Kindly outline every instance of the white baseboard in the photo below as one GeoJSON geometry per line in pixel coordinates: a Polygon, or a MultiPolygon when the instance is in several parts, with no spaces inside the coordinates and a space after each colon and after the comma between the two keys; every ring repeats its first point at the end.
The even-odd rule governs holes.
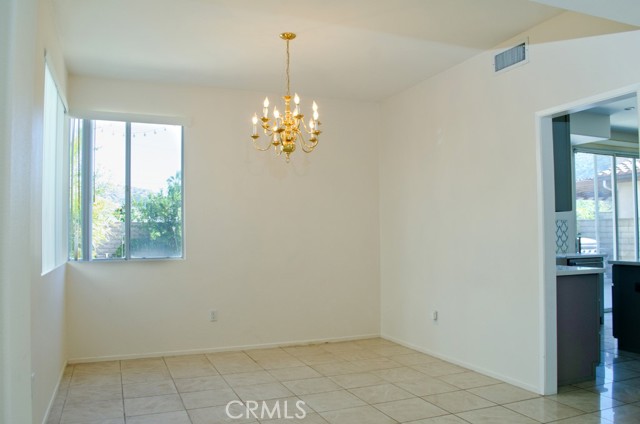
{"type": "Polygon", "coordinates": [[[540,388],[520,381],[512,378],[468,363],[464,361],[461,361],[455,358],[445,356],[433,351],[415,345],[388,335],[382,334],[379,336],[382,338],[423,353],[433,356],[437,358],[482,374],[502,381],[521,388],[528,391],[538,394],[543,394],[540,390],[540,388]]]}
{"type": "Polygon", "coordinates": [[[195,354],[212,353],[229,351],[246,350],[269,348],[297,346],[347,341],[360,340],[380,337],[379,333],[360,335],[321,339],[315,339],[280,342],[246,345],[229,346],[214,348],[208,348],[184,350],[153,352],[101,356],[72,358],[68,360],[68,364],[73,364],[93,362],[147,358],[167,356],[175,356],[195,354]]]}
{"type": "Polygon", "coordinates": [[[65,361],[59,374],[58,380],[45,413],[41,424],[46,424],[49,418],[51,411],[59,390],[65,370],[68,364],[68,361],[65,361]]]}

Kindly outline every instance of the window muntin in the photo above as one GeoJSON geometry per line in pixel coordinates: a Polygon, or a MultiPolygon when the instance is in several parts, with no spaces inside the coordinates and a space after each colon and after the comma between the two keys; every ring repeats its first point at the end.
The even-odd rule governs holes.
{"type": "Polygon", "coordinates": [[[72,119],[70,122],[70,144],[69,148],[70,166],[69,195],[69,227],[68,258],[74,260],[83,260],[83,210],[82,206],[83,178],[83,168],[86,164],[84,162],[82,135],[83,135],[83,121],[78,119],[72,119]]]}

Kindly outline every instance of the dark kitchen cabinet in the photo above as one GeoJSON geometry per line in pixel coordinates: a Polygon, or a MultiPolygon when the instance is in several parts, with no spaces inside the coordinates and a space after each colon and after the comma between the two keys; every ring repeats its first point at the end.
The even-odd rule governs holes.
{"type": "Polygon", "coordinates": [[[557,377],[559,386],[590,380],[596,377],[596,367],[600,362],[600,333],[599,310],[599,274],[592,274],[557,276],[557,377]]]}
{"type": "Polygon", "coordinates": [[[573,202],[572,177],[572,164],[571,157],[572,153],[570,137],[570,119],[569,115],[557,117],[552,119],[553,139],[554,171],[555,195],[555,211],[560,212],[571,211],[573,202]]]}
{"type": "Polygon", "coordinates": [[[613,283],[612,294],[613,336],[618,340],[618,349],[636,353],[640,353],[640,263],[627,264],[614,263],[612,270],[613,283]]]}

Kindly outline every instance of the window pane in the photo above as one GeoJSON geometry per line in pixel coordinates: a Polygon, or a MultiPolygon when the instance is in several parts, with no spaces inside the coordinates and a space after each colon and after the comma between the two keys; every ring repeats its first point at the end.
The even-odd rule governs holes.
{"type": "Polygon", "coordinates": [[[132,258],[182,257],[182,128],[179,126],[131,123],[131,235],[130,246],[132,258]]]}
{"type": "Polygon", "coordinates": [[[94,190],[92,212],[92,238],[93,258],[97,259],[124,258],[125,216],[124,209],[125,199],[126,126],[124,122],[102,121],[93,121],[94,129],[94,190]]]}
{"type": "MultiPolygon", "coordinates": [[[[640,176],[640,159],[635,159],[634,162],[636,171],[635,184],[635,196],[636,194],[635,202],[636,209],[634,217],[638,221],[640,218],[637,213],[640,208],[640,184],[638,180],[640,176]]],[[[636,234],[636,260],[640,260],[640,234],[636,234]]],[[[638,230],[640,230],[640,226],[637,226],[638,230]]]]}
{"type": "Polygon", "coordinates": [[[613,157],[604,155],[594,155],[595,165],[595,172],[594,197],[596,200],[594,205],[595,221],[595,227],[598,252],[607,254],[609,258],[614,258],[614,225],[612,189],[613,185],[613,157]]]}
{"type": "Polygon", "coordinates": [[[577,153],[574,155],[575,177],[576,181],[575,185],[576,207],[577,232],[578,236],[582,237],[581,251],[576,253],[593,253],[597,246],[596,238],[594,187],[594,155],[587,153],[577,153]]]}
{"type": "Polygon", "coordinates": [[[576,177],[576,207],[577,229],[582,239],[581,253],[593,253],[597,252],[606,254],[613,258],[613,246],[614,242],[613,233],[613,199],[612,195],[613,179],[612,173],[613,157],[604,155],[597,155],[586,153],[576,153],[575,157],[576,177]]]}
{"type": "MultiPolygon", "coordinates": [[[[576,153],[574,157],[575,162],[576,194],[576,214],[578,235],[581,236],[581,253],[597,253],[604,254],[610,260],[615,259],[614,252],[614,222],[612,189],[614,185],[612,172],[613,168],[613,157],[608,155],[598,155],[587,153],[576,153]]],[[[606,265],[604,276],[604,291],[605,295],[604,304],[605,310],[611,308],[610,292],[612,277],[611,265],[606,265]]]]}
{"type": "Polygon", "coordinates": [[[635,233],[635,204],[633,172],[633,167],[636,161],[634,158],[616,157],[617,192],[618,240],[618,260],[636,260],[635,233]]]}
{"type": "Polygon", "coordinates": [[[66,183],[63,178],[64,157],[65,145],[64,137],[65,121],[64,107],[49,68],[45,65],[43,124],[42,167],[42,272],[46,273],[64,262],[66,258],[65,251],[65,233],[66,229],[64,196],[66,183]]]}
{"type": "Polygon", "coordinates": [[[70,132],[69,149],[70,163],[69,210],[69,250],[68,255],[69,259],[78,260],[83,259],[82,250],[82,150],[82,129],[83,121],[79,119],[72,119],[70,122],[70,132]]]}

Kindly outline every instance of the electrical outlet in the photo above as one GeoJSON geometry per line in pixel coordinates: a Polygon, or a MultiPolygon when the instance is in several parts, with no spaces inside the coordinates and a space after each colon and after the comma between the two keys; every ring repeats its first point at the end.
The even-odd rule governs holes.
{"type": "Polygon", "coordinates": [[[433,310],[432,317],[433,321],[437,321],[438,319],[438,312],[436,309],[434,312],[433,310]]]}
{"type": "Polygon", "coordinates": [[[218,320],[218,314],[217,310],[210,310],[209,315],[209,320],[210,322],[214,322],[218,320]]]}

